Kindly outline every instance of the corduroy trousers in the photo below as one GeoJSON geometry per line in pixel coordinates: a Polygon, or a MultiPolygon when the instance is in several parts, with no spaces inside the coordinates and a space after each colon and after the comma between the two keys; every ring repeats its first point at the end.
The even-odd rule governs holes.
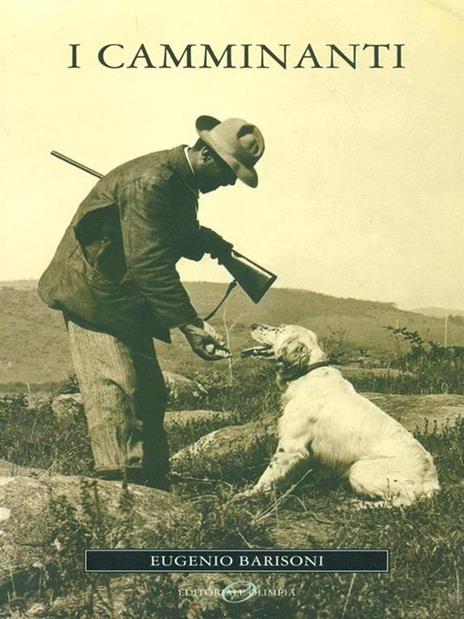
{"type": "Polygon", "coordinates": [[[71,319],[66,319],[74,368],[80,386],[97,476],[109,479],[117,479],[127,475],[128,481],[162,487],[169,467],[169,449],[163,424],[166,404],[166,389],[162,373],[157,360],[152,338],[148,336],[121,339],[112,335],[82,326],[71,319]]]}

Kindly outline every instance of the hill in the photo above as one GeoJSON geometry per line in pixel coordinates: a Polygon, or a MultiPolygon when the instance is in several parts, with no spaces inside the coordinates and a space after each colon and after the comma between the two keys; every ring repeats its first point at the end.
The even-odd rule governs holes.
{"type": "Polygon", "coordinates": [[[416,313],[419,313],[428,316],[440,318],[443,318],[447,316],[460,317],[464,317],[464,310],[451,309],[439,307],[427,307],[423,308],[419,308],[412,310],[416,313]]]}
{"type": "MultiPolygon", "coordinates": [[[[212,321],[215,326],[224,331],[224,324],[229,329],[232,350],[237,351],[251,344],[248,333],[249,325],[254,322],[263,322],[271,324],[296,323],[313,329],[324,340],[336,345],[345,345],[366,350],[379,357],[392,356],[399,344],[384,327],[389,326],[404,326],[411,330],[417,330],[424,338],[443,342],[443,320],[397,309],[394,304],[333,297],[309,291],[277,288],[271,290],[259,305],[254,305],[239,289],[233,292],[224,311],[220,310],[217,318],[212,321]]],[[[72,369],[65,327],[60,313],[49,309],[38,298],[34,282],[28,280],[17,287],[15,282],[0,282],[0,319],[2,338],[0,350],[0,383],[42,383],[62,381],[72,369]]],[[[174,346],[156,345],[164,368],[192,375],[195,371],[207,372],[218,367],[202,361],[190,353],[182,335],[174,331],[174,346]]],[[[225,284],[194,282],[185,284],[193,303],[201,315],[205,315],[221,298],[225,290],[225,284]]],[[[464,325],[459,322],[450,321],[448,328],[448,341],[450,345],[464,345],[464,325]]]]}

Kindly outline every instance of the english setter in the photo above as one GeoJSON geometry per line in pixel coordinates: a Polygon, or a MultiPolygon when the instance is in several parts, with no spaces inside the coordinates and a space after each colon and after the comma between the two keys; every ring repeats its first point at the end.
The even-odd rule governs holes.
{"type": "Polygon", "coordinates": [[[264,325],[252,325],[251,332],[253,338],[262,345],[243,351],[242,356],[274,358],[277,362],[279,382],[286,387],[283,397],[283,412],[278,422],[279,440],[277,449],[268,467],[252,489],[242,494],[247,495],[287,486],[309,467],[312,460],[331,467],[348,479],[353,490],[359,495],[378,500],[370,504],[378,506],[408,506],[420,498],[427,497],[440,488],[432,456],[423,447],[402,425],[356,391],[337,369],[329,366],[315,333],[299,326],[284,325],[277,328],[264,325]]]}

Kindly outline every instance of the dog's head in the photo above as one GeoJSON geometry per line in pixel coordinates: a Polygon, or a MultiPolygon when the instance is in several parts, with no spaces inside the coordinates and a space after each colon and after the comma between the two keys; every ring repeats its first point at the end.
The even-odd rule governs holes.
{"type": "Polygon", "coordinates": [[[247,357],[276,359],[280,378],[286,382],[297,378],[305,374],[311,364],[325,361],[326,357],[319,345],[317,335],[308,329],[295,325],[283,325],[276,327],[260,324],[252,324],[251,329],[251,336],[262,345],[242,351],[242,356],[247,357]]]}

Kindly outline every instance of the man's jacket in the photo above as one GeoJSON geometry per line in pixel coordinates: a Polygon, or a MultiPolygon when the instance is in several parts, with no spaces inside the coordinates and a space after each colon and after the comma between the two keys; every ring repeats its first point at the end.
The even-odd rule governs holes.
{"type": "Polygon", "coordinates": [[[46,304],[92,327],[117,334],[148,332],[155,337],[169,341],[169,329],[192,321],[197,315],[179,278],[175,263],[182,257],[198,260],[204,255],[202,232],[197,220],[198,193],[195,187],[195,180],[185,155],[183,145],[171,150],[149,154],[128,162],[114,169],[98,182],[81,204],[67,229],[51,263],[40,279],[38,292],[41,298],[46,304]]]}

